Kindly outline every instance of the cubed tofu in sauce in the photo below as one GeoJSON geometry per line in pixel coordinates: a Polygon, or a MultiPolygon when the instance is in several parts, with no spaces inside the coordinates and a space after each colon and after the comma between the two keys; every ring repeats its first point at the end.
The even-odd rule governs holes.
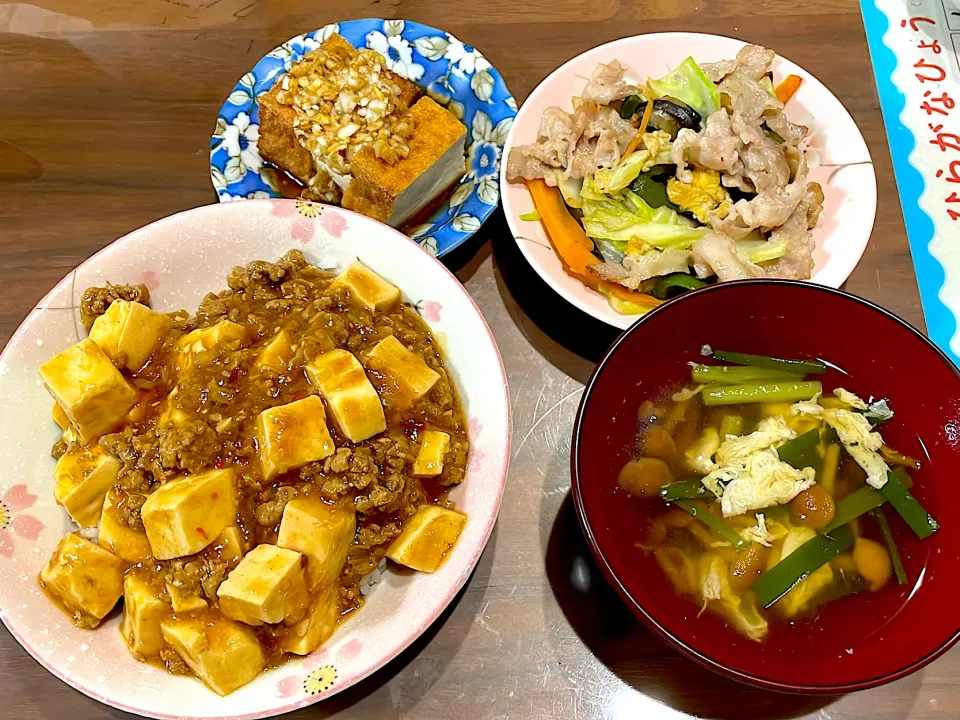
{"type": "Polygon", "coordinates": [[[207,295],[193,319],[182,313],[162,314],[123,298],[99,309],[90,337],[45,363],[43,379],[55,397],[53,419],[63,434],[57,453],[55,498],[84,532],[67,534],[39,576],[44,592],[82,627],[92,628],[119,614],[119,637],[134,657],[180,674],[193,674],[217,694],[228,694],[292,655],[307,655],[320,648],[363,603],[362,581],[389,556],[430,572],[450,554],[460,513],[423,520],[423,507],[453,506],[445,491],[464,476],[469,445],[465,417],[430,329],[414,308],[403,303],[400,290],[357,261],[337,275],[308,265],[300,253],[292,252],[277,263],[255,262],[231,272],[228,291],[207,295]],[[443,542],[426,542],[424,532],[443,542]]]}
{"type": "Polygon", "coordinates": [[[39,371],[44,383],[77,431],[83,443],[89,443],[119,426],[138,397],[135,390],[96,343],[88,338],[60,353],[42,365],[39,371]]]}
{"type": "Polygon", "coordinates": [[[48,594],[70,614],[78,627],[95,628],[116,605],[123,593],[124,573],[129,565],[107,550],[72,532],[62,539],[40,575],[41,584],[48,594]]]}

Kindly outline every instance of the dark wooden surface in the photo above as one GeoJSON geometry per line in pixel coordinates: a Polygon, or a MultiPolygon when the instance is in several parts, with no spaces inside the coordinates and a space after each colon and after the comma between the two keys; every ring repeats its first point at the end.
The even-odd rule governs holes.
{"type": "MultiPolygon", "coordinates": [[[[871,243],[846,287],[920,325],[922,317],[863,31],[856,0],[480,0],[474,3],[433,0],[341,0],[257,2],[246,0],[38,0],[36,5],[0,5],[0,341],[5,342],[37,300],[70,269],[116,237],[163,216],[216,200],[208,178],[208,143],[218,109],[235,81],[265,53],[293,35],[339,20],[366,17],[401,17],[441,27],[485,52],[520,102],[551,69],[596,44],[630,34],[674,30],[714,32],[770,46],[815,74],[842,100],[860,126],[875,160],[880,205],[871,243]]],[[[507,366],[514,406],[514,458],[499,523],[474,575],[456,602],[413,648],[362,684],[296,717],[461,718],[706,718],[941,719],[960,717],[960,699],[954,680],[960,670],[958,649],[917,674],[883,688],[841,698],[807,699],[769,694],[732,684],[684,660],[639,625],[594,572],[569,501],[568,457],[572,422],[582,386],[613,333],[580,317],[542,286],[514,247],[499,213],[448,262],[473,294],[494,330],[507,366]]],[[[0,629],[0,719],[122,717],[52,678],[0,629]]]]}

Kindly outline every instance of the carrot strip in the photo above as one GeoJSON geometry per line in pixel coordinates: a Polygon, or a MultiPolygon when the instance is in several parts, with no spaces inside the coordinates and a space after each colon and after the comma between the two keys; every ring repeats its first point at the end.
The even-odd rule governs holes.
{"type": "Polygon", "coordinates": [[[775,93],[779,101],[785,104],[790,100],[800,87],[802,83],[802,78],[795,75],[788,75],[780,84],[776,86],[775,93]]]}
{"type": "Polygon", "coordinates": [[[621,162],[633,152],[634,152],[640,143],[648,125],[652,114],[653,104],[653,100],[648,100],[641,119],[640,125],[636,134],[631,141],[621,158],[621,162]]]}
{"type": "Polygon", "coordinates": [[[602,280],[591,274],[590,267],[601,262],[592,252],[594,245],[581,226],[569,213],[558,189],[547,186],[543,180],[531,180],[526,183],[531,195],[536,209],[540,215],[540,220],[553,247],[568,273],[594,289],[603,289],[626,301],[641,305],[654,306],[660,304],[659,300],[649,295],[626,288],[618,284],[602,280]]]}

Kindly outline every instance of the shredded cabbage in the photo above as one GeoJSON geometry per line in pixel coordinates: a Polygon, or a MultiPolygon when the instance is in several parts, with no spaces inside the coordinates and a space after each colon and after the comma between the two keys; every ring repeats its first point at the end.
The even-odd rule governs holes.
{"type": "Polygon", "coordinates": [[[717,86],[711,81],[697,64],[692,57],[688,57],[673,71],[659,80],[648,80],[648,86],[654,97],[659,98],[670,96],[683,102],[698,112],[704,120],[712,114],[720,109],[720,100],[717,86]]]}
{"type": "Polygon", "coordinates": [[[777,259],[786,254],[789,242],[785,239],[777,241],[743,239],[736,242],[736,253],[739,259],[745,262],[756,264],[777,259]]]}
{"type": "Polygon", "coordinates": [[[657,247],[661,249],[674,248],[686,249],[703,236],[707,229],[692,227],[674,211],[665,207],[654,210],[632,191],[627,191],[617,199],[609,197],[601,201],[584,200],[582,224],[587,235],[596,240],[604,240],[621,243],[633,240],[636,245],[657,247]]]}
{"type": "Polygon", "coordinates": [[[650,153],[645,150],[637,150],[631,154],[618,165],[611,169],[599,169],[594,174],[594,180],[598,191],[607,194],[614,194],[627,187],[633,180],[637,178],[643,169],[645,164],[650,158],[650,153]]]}

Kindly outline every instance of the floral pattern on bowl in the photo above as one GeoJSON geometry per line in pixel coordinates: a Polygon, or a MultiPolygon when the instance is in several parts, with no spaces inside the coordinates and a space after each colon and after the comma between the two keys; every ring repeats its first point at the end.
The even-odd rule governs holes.
{"type": "Polygon", "coordinates": [[[517,111],[517,105],[501,77],[481,53],[448,33],[414,22],[400,20],[360,19],[327,25],[322,29],[294,37],[267,54],[236,84],[219,113],[211,142],[210,177],[221,201],[283,197],[276,180],[276,170],[265,165],[256,148],[259,138],[259,109],[257,99],[272,88],[278,77],[334,33],[339,33],[357,48],[367,47],[383,54],[390,70],[420,85],[432,98],[452,112],[467,126],[466,176],[426,222],[407,229],[407,233],[431,253],[440,257],[471,237],[496,208],[500,200],[499,168],[503,147],[517,111]]]}

